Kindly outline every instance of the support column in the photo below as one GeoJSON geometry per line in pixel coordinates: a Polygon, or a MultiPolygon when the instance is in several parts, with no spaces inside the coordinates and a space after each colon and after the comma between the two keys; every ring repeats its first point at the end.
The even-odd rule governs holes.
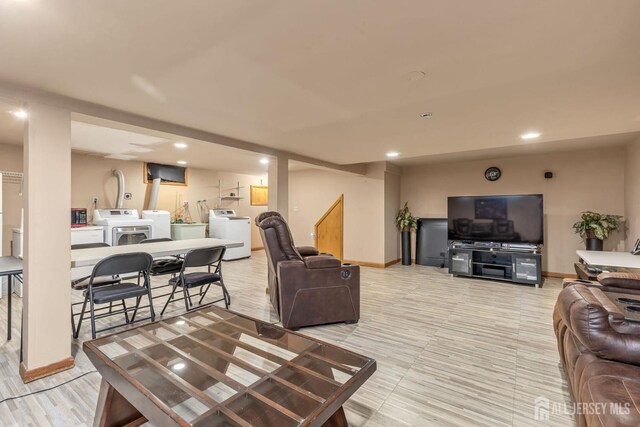
{"type": "Polygon", "coordinates": [[[280,156],[275,159],[272,159],[269,165],[268,175],[269,195],[268,207],[270,211],[278,211],[287,221],[288,215],[288,157],[280,156]]]}
{"type": "Polygon", "coordinates": [[[20,366],[20,373],[23,381],[28,382],[73,367],[75,362],[71,354],[70,308],[70,226],[69,217],[71,185],[71,156],[70,111],[41,104],[31,104],[24,140],[24,174],[25,178],[24,197],[24,273],[25,287],[23,299],[23,360],[20,366]]]}

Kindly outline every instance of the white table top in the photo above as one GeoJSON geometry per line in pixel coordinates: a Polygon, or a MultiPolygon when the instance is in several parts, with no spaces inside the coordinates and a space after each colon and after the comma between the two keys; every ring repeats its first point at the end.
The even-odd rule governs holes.
{"type": "Polygon", "coordinates": [[[166,256],[178,255],[186,253],[191,250],[196,249],[215,246],[224,246],[228,248],[241,247],[244,245],[242,241],[235,241],[212,238],[202,238],[198,239],[178,240],[172,241],[105,247],[81,249],[71,250],[71,267],[74,268],[96,265],[100,260],[112,255],[136,252],[145,252],[151,254],[154,258],[166,256]]]}
{"type": "Polygon", "coordinates": [[[22,274],[23,266],[22,260],[18,258],[10,256],[0,256],[0,276],[19,274],[22,274]]]}
{"type": "Polygon", "coordinates": [[[576,252],[579,258],[580,258],[589,265],[604,266],[627,268],[640,268],[640,255],[634,255],[628,252],[600,251],[577,250],[576,252]]]}

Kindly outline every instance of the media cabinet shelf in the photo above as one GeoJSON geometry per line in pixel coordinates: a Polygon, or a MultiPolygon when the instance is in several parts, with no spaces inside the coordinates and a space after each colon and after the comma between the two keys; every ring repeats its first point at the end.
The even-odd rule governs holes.
{"type": "Polygon", "coordinates": [[[525,284],[532,284],[538,287],[542,284],[541,261],[541,254],[537,251],[525,251],[494,248],[466,247],[462,248],[452,247],[449,251],[449,273],[454,276],[472,277],[504,281],[525,284]]]}

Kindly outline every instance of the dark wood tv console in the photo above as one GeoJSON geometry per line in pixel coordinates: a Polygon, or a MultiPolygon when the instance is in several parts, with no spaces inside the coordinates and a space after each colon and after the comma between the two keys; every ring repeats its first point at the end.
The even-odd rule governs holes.
{"type": "Polygon", "coordinates": [[[541,255],[538,250],[520,250],[499,248],[477,247],[470,245],[459,247],[450,247],[449,252],[449,273],[454,276],[464,276],[505,281],[523,284],[531,284],[539,287],[543,282],[541,268],[541,255]]]}

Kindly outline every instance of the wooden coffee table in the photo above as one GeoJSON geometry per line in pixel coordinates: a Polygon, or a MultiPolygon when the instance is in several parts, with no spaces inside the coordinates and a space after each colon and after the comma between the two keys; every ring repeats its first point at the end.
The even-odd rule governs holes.
{"type": "Polygon", "coordinates": [[[375,360],[318,340],[214,306],[209,306],[186,314],[85,342],[83,349],[102,376],[102,381],[94,423],[99,426],[139,425],[147,420],[158,426],[176,425],[185,426],[347,426],[342,404],[377,370],[375,360]]]}

